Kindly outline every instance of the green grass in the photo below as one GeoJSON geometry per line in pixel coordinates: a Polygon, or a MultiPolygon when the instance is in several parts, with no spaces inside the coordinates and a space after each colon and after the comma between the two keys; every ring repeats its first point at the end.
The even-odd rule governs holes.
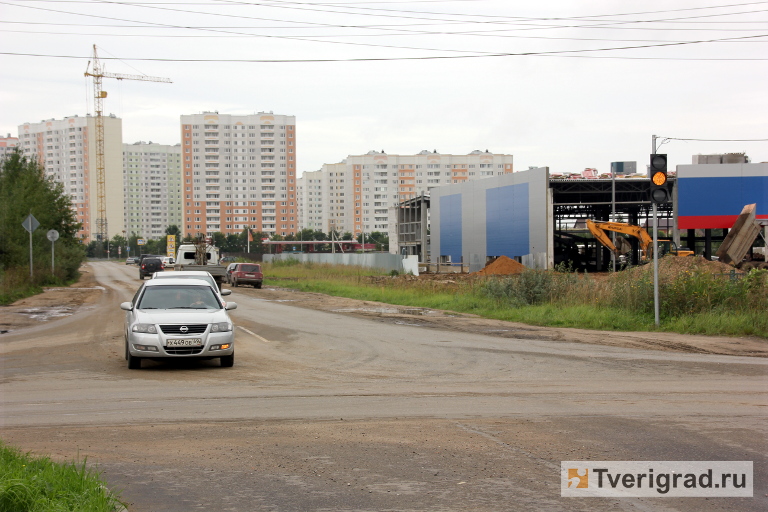
{"type": "Polygon", "coordinates": [[[87,468],[84,460],[81,464],[69,463],[56,463],[45,457],[33,457],[0,443],[0,512],[56,512],[61,511],[96,512],[106,512],[120,510],[123,505],[116,495],[107,490],[97,473],[87,468]]]}
{"type": "Polygon", "coordinates": [[[29,276],[29,267],[14,267],[6,269],[0,269],[0,305],[8,305],[27,297],[42,293],[44,286],[68,286],[78,281],[79,275],[72,279],[67,279],[62,272],[58,268],[56,276],[50,273],[50,262],[47,267],[43,266],[38,266],[34,267],[33,277],[29,276]]]}
{"type": "Polygon", "coordinates": [[[654,321],[652,284],[646,268],[640,268],[597,279],[592,276],[561,272],[529,270],[518,276],[496,278],[452,280],[450,274],[436,280],[421,280],[404,276],[388,277],[384,271],[350,266],[337,266],[318,264],[300,264],[296,260],[264,265],[265,283],[304,291],[410,307],[420,307],[475,314],[483,317],[543,326],[623,331],[664,331],[691,334],[768,337],[768,271],[754,271],[742,279],[732,280],[725,276],[709,274],[692,259],[683,263],[689,267],[678,268],[682,260],[662,260],[671,271],[661,280],[661,327],[657,328],[654,321]]]}

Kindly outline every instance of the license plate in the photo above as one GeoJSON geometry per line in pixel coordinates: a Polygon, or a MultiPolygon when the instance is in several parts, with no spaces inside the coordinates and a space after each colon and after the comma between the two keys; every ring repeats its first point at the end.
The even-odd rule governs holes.
{"type": "Polygon", "coordinates": [[[245,277],[250,277],[252,278],[256,276],[253,274],[245,274],[245,277]]]}
{"type": "Polygon", "coordinates": [[[167,347],[198,347],[202,346],[202,338],[191,338],[189,339],[169,339],[165,342],[167,347]]]}

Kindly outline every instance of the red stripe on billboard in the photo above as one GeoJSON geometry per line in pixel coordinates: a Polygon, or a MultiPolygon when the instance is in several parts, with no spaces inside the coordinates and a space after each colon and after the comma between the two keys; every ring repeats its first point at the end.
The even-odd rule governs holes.
{"type": "MultiPolygon", "coordinates": [[[[730,229],[733,225],[738,217],[738,215],[716,215],[712,216],[678,216],[678,229],[730,229]]],[[[757,220],[768,220],[768,215],[756,215],[757,220]]]]}

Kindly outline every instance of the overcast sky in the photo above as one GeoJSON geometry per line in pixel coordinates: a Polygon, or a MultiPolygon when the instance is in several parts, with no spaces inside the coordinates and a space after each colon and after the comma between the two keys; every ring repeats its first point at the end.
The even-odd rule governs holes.
{"type": "Polygon", "coordinates": [[[690,164],[692,155],[745,151],[754,162],[768,161],[768,142],[751,139],[768,139],[768,2],[728,2],[715,0],[571,1],[464,0],[378,1],[186,0],[103,1],[87,0],[0,0],[0,133],[17,135],[21,123],[93,112],[91,80],[83,77],[95,43],[108,72],[168,77],[173,84],[104,79],[105,111],[123,118],[123,142],[150,141],[171,145],[180,142],[179,115],[209,111],[243,115],[263,111],[296,116],[299,173],[374,149],[392,154],[413,154],[424,149],[463,155],[477,149],[514,155],[516,171],[546,165],[553,172],[578,172],[589,166],[608,172],[611,161],[636,161],[645,170],[654,135],[678,139],[709,139],[705,141],[670,140],[658,150],[669,154],[670,165],[690,164]]]}

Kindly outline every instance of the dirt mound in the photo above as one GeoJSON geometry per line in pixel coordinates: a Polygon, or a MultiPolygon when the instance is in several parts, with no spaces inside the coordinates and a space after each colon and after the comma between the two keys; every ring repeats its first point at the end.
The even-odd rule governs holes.
{"type": "MultiPolygon", "coordinates": [[[[668,255],[659,259],[659,276],[661,280],[674,279],[682,274],[688,273],[730,274],[734,269],[738,273],[740,271],[729,265],[718,261],[709,261],[700,256],[680,257],[668,255]]],[[[639,276],[653,273],[653,265],[650,263],[627,271],[631,273],[635,273],[639,276]]]]}
{"type": "Polygon", "coordinates": [[[504,256],[500,256],[485,267],[474,274],[479,275],[504,275],[519,274],[526,270],[527,267],[508,257],[504,256]]]}

